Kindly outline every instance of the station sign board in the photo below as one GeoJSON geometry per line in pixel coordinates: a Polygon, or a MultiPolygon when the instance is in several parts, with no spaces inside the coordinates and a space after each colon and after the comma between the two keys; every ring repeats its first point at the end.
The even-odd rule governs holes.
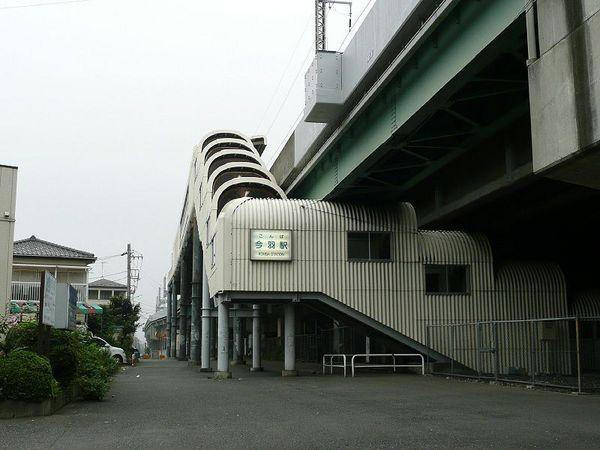
{"type": "Polygon", "coordinates": [[[291,230],[250,230],[250,260],[275,261],[290,261],[292,258],[292,234],[291,230]]]}

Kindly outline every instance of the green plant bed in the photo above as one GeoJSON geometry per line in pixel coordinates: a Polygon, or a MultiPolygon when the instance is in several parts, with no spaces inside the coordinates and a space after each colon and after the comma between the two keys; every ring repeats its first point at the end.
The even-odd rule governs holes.
{"type": "Polygon", "coordinates": [[[56,397],[60,391],[59,386],[52,374],[52,370],[49,360],[33,352],[25,350],[17,350],[12,352],[6,357],[0,358],[0,400],[13,400],[40,401],[56,397]]]}
{"type": "MultiPolygon", "coordinates": [[[[118,372],[119,366],[106,350],[93,343],[89,334],[77,331],[52,329],[50,337],[50,351],[47,358],[42,358],[46,365],[46,368],[50,367],[50,377],[57,381],[61,388],[65,390],[76,387],[84,399],[95,400],[101,400],[106,394],[109,388],[112,377],[118,372]]],[[[36,324],[28,323],[22,323],[12,328],[7,334],[3,348],[8,355],[18,355],[22,352],[40,358],[35,352],[37,348],[38,329],[36,324]]],[[[34,387],[21,386],[24,396],[27,389],[35,391],[34,387]]],[[[5,384],[0,377],[0,390],[5,384]]],[[[30,400],[21,395],[18,400],[30,400]]],[[[34,391],[33,396],[37,395],[34,391]]]]}
{"type": "Polygon", "coordinates": [[[101,400],[106,394],[110,386],[111,378],[118,372],[119,364],[107,352],[100,348],[93,345],[87,345],[82,348],[81,358],[79,362],[77,383],[80,389],[81,394],[84,399],[93,400],[101,400]]]}

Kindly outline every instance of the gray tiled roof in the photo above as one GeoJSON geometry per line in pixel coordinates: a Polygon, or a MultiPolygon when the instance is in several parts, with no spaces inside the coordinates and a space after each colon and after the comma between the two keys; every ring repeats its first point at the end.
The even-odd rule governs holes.
{"type": "Polygon", "coordinates": [[[127,289],[127,286],[123,284],[110,280],[102,278],[102,279],[97,280],[90,283],[88,284],[89,288],[101,288],[122,289],[127,289]]]}
{"type": "Polygon", "coordinates": [[[49,258],[72,259],[95,261],[95,256],[91,253],[82,251],[57,244],[39,239],[32,235],[30,238],[14,242],[14,246],[13,255],[16,257],[30,257],[49,258]]]}

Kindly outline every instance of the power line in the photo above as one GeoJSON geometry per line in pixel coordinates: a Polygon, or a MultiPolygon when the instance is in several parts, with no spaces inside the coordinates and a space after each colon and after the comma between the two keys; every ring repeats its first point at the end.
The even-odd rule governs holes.
{"type": "Polygon", "coordinates": [[[106,277],[118,275],[125,273],[126,273],[126,271],[122,271],[120,272],[109,274],[103,276],[97,277],[93,277],[89,279],[91,280],[95,280],[100,279],[106,277]]]}
{"type": "Polygon", "coordinates": [[[302,64],[295,77],[287,92],[285,97],[281,103],[279,108],[272,121],[266,133],[268,135],[275,123],[288,98],[296,84],[297,81],[300,74],[308,69],[306,66],[306,62],[310,56],[314,55],[314,49],[309,47],[309,51],[305,57],[302,64]]]}
{"type": "Polygon", "coordinates": [[[354,21],[350,29],[342,41],[342,42],[339,47],[338,51],[342,51],[342,49],[345,44],[347,39],[351,36],[353,31],[357,29],[362,23],[361,20],[366,11],[374,4],[375,0],[369,0],[367,4],[364,6],[362,10],[358,16],[354,21]]]}
{"type": "Polygon", "coordinates": [[[297,51],[303,38],[312,22],[312,17],[306,24],[304,29],[301,35],[296,43],[288,61],[287,62],[275,89],[274,90],[267,107],[262,115],[260,120],[258,124],[255,129],[256,134],[261,126],[269,111],[285,77],[297,51]]]}
{"type": "Polygon", "coordinates": [[[36,7],[50,6],[67,4],[76,3],[80,3],[89,2],[93,0],[64,0],[62,1],[57,1],[42,3],[27,4],[23,5],[4,6],[0,6],[0,10],[16,9],[36,7]]]}
{"type": "Polygon", "coordinates": [[[125,256],[121,253],[113,255],[98,257],[97,256],[97,261],[98,261],[115,258],[116,257],[120,257],[125,256]]]}

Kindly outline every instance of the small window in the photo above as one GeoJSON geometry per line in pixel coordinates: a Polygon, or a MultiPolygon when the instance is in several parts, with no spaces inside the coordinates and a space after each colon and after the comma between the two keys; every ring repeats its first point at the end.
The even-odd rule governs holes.
{"type": "Polygon", "coordinates": [[[347,237],[348,260],[378,260],[380,261],[391,260],[391,233],[381,232],[348,232],[347,237]]]}
{"type": "Polygon", "coordinates": [[[426,294],[464,294],[469,292],[469,287],[468,266],[464,265],[425,265],[425,272],[426,294]]]}

